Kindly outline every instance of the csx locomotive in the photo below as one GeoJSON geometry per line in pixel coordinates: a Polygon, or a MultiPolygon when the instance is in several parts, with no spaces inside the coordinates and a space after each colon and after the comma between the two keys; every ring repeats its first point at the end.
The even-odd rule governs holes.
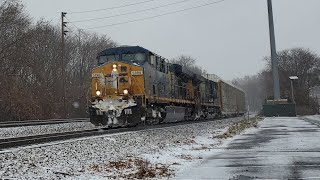
{"type": "Polygon", "coordinates": [[[111,127],[124,126],[133,126],[141,123],[152,124],[181,121],[193,120],[243,114],[245,111],[245,95],[241,90],[227,83],[220,80],[214,80],[211,75],[204,76],[194,73],[183,66],[170,63],[164,58],[142,47],[136,46],[124,46],[107,49],[99,53],[97,57],[98,65],[92,72],[92,93],[91,106],[89,107],[90,115],[90,120],[92,124],[111,127]]]}

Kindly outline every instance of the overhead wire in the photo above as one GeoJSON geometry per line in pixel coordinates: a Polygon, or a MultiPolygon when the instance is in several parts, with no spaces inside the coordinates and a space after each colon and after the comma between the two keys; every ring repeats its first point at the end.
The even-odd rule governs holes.
{"type": "Polygon", "coordinates": [[[109,16],[104,17],[96,18],[89,19],[76,21],[72,21],[72,23],[77,23],[82,22],[93,21],[98,20],[111,18],[116,17],[122,16],[126,15],[135,14],[148,11],[157,9],[170,6],[182,3],[189,1],[191,0],[181,0],[183,1],[179,1],[163,5],[150,8],[136,11],[125,13],[109,16]]]}
{"type": "MultiPolygon", "coordinates": [[[[79,38],[79,41],[82,37],[81,38],[81,33],[83,33],[83,29],[80,28],[73,23],[71,22],[70,21],[67,17],[64,18],[69,21],[66,23],[73,25],[78,31],[79,35],[76,33],[71,33],[74,35],[79,38]]],[[[67,27],[67,31],[68,30],[71,32],[73,32],[73,29],[69,27],[67,27]]]]}
{"type": "Polygon", "coordinates": [[[65,18],[69,21],[66,23],[68,23],[74,26],[76,29],[80,30],[82,29],[77,26],[71,21],[70,22],[70,18],[69,20],[66,16],[65,18]]]}
{"type": "Polygon", "coordinates": [[[186,11],[203,7],[215,4],[220,3],[227,0],[221,0],[217,1],[200,5],[187,8],[175,11],[170,12],[157,15],[133,20],[117,23],[109,24],[101,26],[92,27],[88,28],[82,28],[85,30],[96,29],[101,28],[114,26],[126,24],[134,22],[142,21],[144,20],[151,19],[159,17],[173,14],[177,14],[177,13],[186,11]]]}
{"type": "Polygon", "coordinates": [[[126,7],[137,5],[147,3],[154,1],[156,0],[145,0],[147,1],[143,1],[135,3],[134,3],[123,5],[106,8],[100,9],[90,10],[84,11],[72,12],[67,13],[69,14],[73,14],[88,13],[92,12],[103,11],[108,10],[121,8],[126,7]]]}

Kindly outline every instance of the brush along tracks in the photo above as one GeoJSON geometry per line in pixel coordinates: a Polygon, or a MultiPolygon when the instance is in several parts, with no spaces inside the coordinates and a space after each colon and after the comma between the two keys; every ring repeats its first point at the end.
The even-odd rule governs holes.
{"type": "Polygon", "coordinates": [[[226,139],[234,136],[240,133],[246,129],[248,128],[255,127],[255,128],[258,127],[258,123],[263,119],[259,117],[254,117],[249,119],[243,120],[234,124],[228,128],[227,132],[224,133],[220,135],[214,137],[221,139],[226,139]]]}

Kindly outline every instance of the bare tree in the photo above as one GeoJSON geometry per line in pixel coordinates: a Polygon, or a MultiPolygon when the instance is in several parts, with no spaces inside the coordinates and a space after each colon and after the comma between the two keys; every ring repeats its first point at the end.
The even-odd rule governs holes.
{"type": "Polygon", "coordinates": [[[57,27],[48,22],[41,20],[32,25],[31,19],[25,11],[23,5],[14,0],[7,0],[0,4],[0,86],[0,120],[18,120],[48,118],[57,118],[62,117],[63,107],[61,99],[63,94],[61,79],[62,79],[62,68],[66,68],[66,80],[67,104],[69,117],[84,117],[86,114],[86,101],[90,86],[91,69],[95,66],[96,62],[95,58],[97,53],[102,50],[117,45],[109,37],[83,32],[78,35],[71,31],[66,38],[66,48],[65,67],[61,67],[61,36],[60,27],[57,27]],[[72,106],[76,103],[78,105],[72,106]]]}
{"type": "MultiPolygon", "coordinates": [[[[280,86],[282,98],[289,99],[289,101],[292,101],[291,92],[291,87],[290,83],[289,76],[297,76],[300,78],[293,83],[295,92],[295,100],[297,104],[297,109],[299,114],[308,114],[312,113],[317,112],[317,108],[316,101],[310,97],[310,92],[311,88],[320,84],[320,59],[318,55],[308,49],[300,48],[292,48],[294,49],[289,49],[278,52],[279,66],[279,74],[280,86]]],[[[267,63],[266,69],[262,71],[257,75],[253,76],[249,76],[242,78],[234,80],[234,83],[243,88],[246,92],[249,105],[255,107],[259,109],[263,103],[265,99],[273,99],[273,82],[271,68],[271,62],[270,57],[263,58],[267,63]]]]}
{"type": "MultiPolygon", "coordinates": [[[[320,84],[320,67],[319,65],[320,61],[320,57],[315,53],[308,49],[300,48],[294,48],[292,49],[285,50],[278,52],[279,66],[280,85],[281,91],[283,98],[291,99],[291,92],[289,76],[297,76],[300,78],[296,81],[294,81],[295,97],[299,113],[301,114],[306,113],[311,113],[312,109],[311,105],[313,100],[310,97],[310,90],[312,87],[320,84]]],[[[268,69],[270,72],[271,66],[271,62],[270,58],[265,58],[268,63],[268,69]]],[[[271,77],[271,72],[266,74],[271,77]]]]}

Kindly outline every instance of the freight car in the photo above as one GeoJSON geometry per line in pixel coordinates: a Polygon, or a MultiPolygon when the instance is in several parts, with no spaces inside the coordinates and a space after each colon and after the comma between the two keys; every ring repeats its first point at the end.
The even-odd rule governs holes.
{"type": "Polygon", "coordinates": [[[104,126],[133,126],[141,123],[152,124],[209,118],[220,117],[225,113],[235,115],[239,114],[243,112],[242,101],[244,102],[244,93],[236,88],[221,81],[215,81],[194,73],[181,65],[169,63],[168,60],[157,54],[139,46],[124,46],[107,49],[99,53],[97,57],[98,65],[92,72],[92,91],[91,106],[89,107],[91,123],[104,126]]]}
{"type": "Polygon", "coordinates": [[[218,86],[218,95],[219,93],[216,103],[215,101],[215,105],[220,107],[222,117],[229,117],[233,116],[242,115],[246,112],[245,95],[245,93],[239,88],[234,85],[223,80],[219,77],[213,74],[208,74],[207,73],[206,78],[211,80],[217,82],[218,86]]]}

